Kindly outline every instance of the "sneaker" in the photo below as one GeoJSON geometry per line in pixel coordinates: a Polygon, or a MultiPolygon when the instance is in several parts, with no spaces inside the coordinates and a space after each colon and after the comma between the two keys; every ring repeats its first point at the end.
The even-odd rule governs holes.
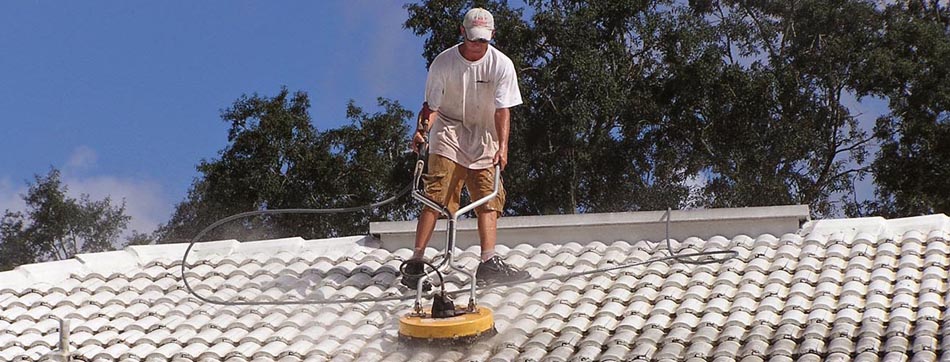
{"type": "MultiPolygon", "coordinates": [[[[412,290],[415,291],[418,285],[418,282],[424,274],[425,263],[407,263],[404,268],[400,283],[412,290]]],[[[423,292],[429,292],[432,288],[432,284],[427,280],[423,282],[423,292]]]]}
{"type": "Polygon", "coordinates": [[[490,259],[479,264],[476,274],[477,284],[481,286],[498,283],[502,283],[530,279],[530,274],[525,271],[520,271],[506,264],[497,254],[490,259]]]}

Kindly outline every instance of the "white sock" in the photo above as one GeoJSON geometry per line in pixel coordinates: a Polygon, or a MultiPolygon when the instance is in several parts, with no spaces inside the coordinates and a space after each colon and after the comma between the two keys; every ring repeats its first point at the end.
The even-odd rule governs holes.
{"type": "Polygon", "coordinates": [[[424,258],[425,249],[414,249],[412,259],[418,259],[420,260],[424,258]]]}
{"type": "Polygon", "coordinates": [[[494,250],[493,249],[491,250],[482,250],[481,253],[481,259],[483,262],[488,260],[495,256],[496,254],[494,250]]]}

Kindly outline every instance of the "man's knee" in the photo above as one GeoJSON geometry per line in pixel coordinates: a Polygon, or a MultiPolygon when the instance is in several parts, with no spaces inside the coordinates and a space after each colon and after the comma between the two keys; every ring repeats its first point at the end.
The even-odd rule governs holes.
{"type": "Polygon", "coordinates": [[[441,212],[427,205],[423,207],[421,212],[432,217],[438,218],[440,216],[441,212]]]}
{"type": "Polygon", "coordinates": [[[476,209],[476,215],[478,219],[483,219],[488,221],[500,219],[501,215],[501,211],[488,208],[483,209],[482,207],[476,209]]]}

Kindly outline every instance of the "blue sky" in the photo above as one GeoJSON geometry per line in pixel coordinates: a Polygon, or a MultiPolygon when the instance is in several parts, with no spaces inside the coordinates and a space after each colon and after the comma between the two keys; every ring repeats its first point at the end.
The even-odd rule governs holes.
{"type": "Polygon", "coordinates": [[[23,209],[21,197],[34,174],[45,174],[51,165],[61,169],[72,194],[86,193],[95,198],[125,199],[133,220],[130,228],[148,232],[170,217],[174,204],[182,200],[196,173],[194,166],[202,159],[213,158],[226,144],[226,124],[219,119],[220,111],[243,94],[275,95],[282,86],[308,92],[312,102],[311,114],[318,129],[329,129],[345,123],[345,103],[351,99],[368,111],[376,111],[376,97],[394,98],[413,110],[421,103],[426,64],[421,55],[423,39],[402,28],[407,14],[401,1],[342,0],[277,2],[252,1],[85,2],[21,1],[0,3],[0,124],[3,136],[0,145],[0,209],[23,209]]]}
{"type": "MultiPolygon", "coordinates": [[[[282,86],[308,92],[312,103],[311,114],[317,129],[330,129],[345,123],[345,103],[351,99],[368,111],[375,111],[376,97],[391,98],[414,110],[421,103],[426,69],[421,55],[423,39],[402,28],[407,14],[402,1],[330,0],[326,1],[174,1],[152,2],[108,1],[82,2],[24,1],[0,2],[0,209],[23,210],[21,197],[34,174],[45,174],[51,165],[61,170],[72,195],[85,193],[97,199],[109,196],[126,202],[132,229],[149,232],[170,217],[174,204],[182,200],[196,173],[194,166],[202,159],[214,158],[226,144],[226,126],[218,114],[243,94],[275,95],[282,86]]],[[[879,99],[856,100],[852,97],[845,100],[868,128],[887,105],[879,99]]],[[[859,196],[870,197],[872,188],[869,178],[859,185],[859,196]]]]}

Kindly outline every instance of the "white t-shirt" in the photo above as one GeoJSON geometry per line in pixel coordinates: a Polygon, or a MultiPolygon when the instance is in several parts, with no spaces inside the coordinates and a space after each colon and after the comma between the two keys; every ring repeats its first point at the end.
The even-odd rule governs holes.
{"type": "Polygon", "coordinates": [[[469,169],[483,169],[493,167],[492,160],[498,149],[498,138],[494,123],[495,109],[512,107],[521,104],[522,100],[513,63],[508,57],[491,45],[485,55],[477,61],[470,61],[464,58],[456,45],[444,51],[436,57],[430,66],[426,84],[425,99],[430,109],[438,112],[439,116],[430,129],[430,152],[444,156],[469,169]]]}

